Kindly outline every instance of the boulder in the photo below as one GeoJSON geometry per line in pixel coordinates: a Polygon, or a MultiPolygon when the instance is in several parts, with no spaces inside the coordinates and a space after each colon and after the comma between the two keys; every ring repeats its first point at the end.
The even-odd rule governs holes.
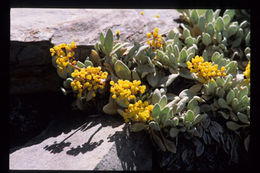
{"type": "Polygon", "coordinates": [[[179,18],[179,13],[175,10],[169,10],[163,9],[159,10],[155,9],[151,10],[147,9],[141,10],[139,9],[64,9],[33,9],[13,8],[10,13],[11,21],[11,34],[10,32],[11,41],[20,41],[24,42],[48,40],[53,44],[67,43],[73,41],[74,41],[79,45],[94,45],[99,39],[100,32],[106,32],[110,27],[115,35],[116,30],[120,30],[120,41],[138,42],[146,40],[146,33],[151,31],[156,27],[158,27],[160,33],[164,33],[176,27],[177,23],[173,20],[179,18]],[[157,13],[160,17],[158,18],[154,18],[157,13]],[[144,15],[139,15],[142,10],[144,15]]]}
{"type": "Polygon", "coordinates": [[[9,161],[9,169],[12,170],[90,170],[152,170],[152,153],[151,146],[149,146],[149,138],[143,133],[128,135],[127,130],[122,118],[119,115],[110,117],[107,115],[93,115],[86,118],[79,117],[72,119],[61,119],[51,122],[48,127],[39,135],[24,145],[10,150],[9,161]]]}

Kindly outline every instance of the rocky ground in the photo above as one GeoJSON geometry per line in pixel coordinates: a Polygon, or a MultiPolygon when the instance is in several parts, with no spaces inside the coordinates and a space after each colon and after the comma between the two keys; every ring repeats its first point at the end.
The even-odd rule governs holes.
{"type": "Polygon", "coordinates": [[[136,42],[145,41],[146,33],[151,31],[157,26],[162,34],[177,26],[175,20],[180,15],[174,10],[144,10],[144,16],[139,15],[141,10],[99,9],[17,9],[11,9],[10,16],[10,37],[11,41],[9,65],[10,69],[10,94],[9,139],[10,143],[9,168],[13,170],[27,170],[36,169],[44,170],[48,169],[55,170],[152,170],[152,154],[153,148],[149,136],[143,133],[128,134],[127,129],[124,125],[123,120],[120,116],[110,117],[97,112],[98,109],[93,109],[82,112],[76,109],[74,99],[69,96],[63,96],[59,88],[63,82],[56,73],[56,69],[51,64],[49,49],[55,44],[75,42],[78,46],[76,56],[82,59],[89,55],[89,51],[98,40],[100,32],[105,32],[110,27],[114,32],[120,29],[120,41],[136,42]],[[156,14],[160,14],[160,18],[155,18],[156,14]]]}

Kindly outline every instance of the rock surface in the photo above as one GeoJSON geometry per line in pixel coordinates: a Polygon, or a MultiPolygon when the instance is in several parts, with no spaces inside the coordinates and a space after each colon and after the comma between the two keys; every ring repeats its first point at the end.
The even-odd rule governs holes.
{"type": "Polygon", "coordinates": [[[173,20],[179,17],[179,13],[175,10],[164,10],[166,9],[159,10],[155,9],[151,10],[147,9],[143,10],[137,9],[37,9],[16,8],[11,9],[10,16],[11,20],[10,24],[11,34],[10,32],[11,41],[19,41],[26,42],[35,41],[50,40],[52,44],[59,44],[64,42],[68,43],[69,42],[74,41],[79,45],[94,45],[99,39],[100,32],[106,32],[110,27],[114,33],[118,30],[120,30],[120,41],[127,41],[131,42],[136,41],[144,41],[147,32],[151,32],[156,27],[158,27],[160,33],[168,32],[171,29],[175,28],[178,24],[173,20]],[[159,14],[160,18],[155,18],[155,14],[159,14]],[[139,15],[142,10],[145,15],[139,15]]]}
{"type": "Polygon", "coordinates": [[[84,170],[152,170],[152,154],[151,147],[149,147],[149,139],[145,134],[139,133],[128,136],[126,132],[126,128],[120,116],[110,117],[106,117],[109,115],[99,115],[97,118],[94,114],[94,117],[82,118],[77,117],[72,120],[61,120],[52,121],[46,130],[23,146],[11,149],[9,159],[9,169],[14,170],[84,170]]]}
{"type": "Polygon", "coordinates": [[[99,39],[99,35],[102,31],[104,33],[110,28],[115,32],[120,29],[119,42],[140,42],[146,40],[146,33],[152,31],[156,25],[159,29],[160,33],[164,33],[177,26],[177,23],[173,21],[180,16],[176,10],[144,10],[144,16],[140,15],[141,10],[133,9],[47,9],[13,8],[10,12],[10,37],[11,41],[10,52],[10,81],[11,83],[10,94],[24,94],[42,92],[55,92],[59,91],[61,80],[58,76],[55,69],[51,64],[51,58],[49,50],[54,44],[67,43],[75,41],[78,46],[76,57],[84,61],[89,54],[90,50],[99,39]],[[155,18],[156,13],[160,15],[160,18],[155,18]]]}

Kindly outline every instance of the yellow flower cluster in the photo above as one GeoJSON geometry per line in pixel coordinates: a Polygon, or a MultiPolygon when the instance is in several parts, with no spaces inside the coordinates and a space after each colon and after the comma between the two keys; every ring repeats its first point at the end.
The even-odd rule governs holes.
{"type": "Polygon", "coordinates": [[[163,46],[162,42],[162,38],[161,34],[157,34],[159,33],[159,29],[156,27],[154,30],[154,31],[155,32],[147,33],[147,38],[150,39],[152,35],[153,37],[151,42],[151,40],[147,40],[147,44],[151,46],[153,50],[161,48],[163,46]]]}
{"type": "MultiPolygon", "coordinates": [[[[74,79],[71,83],[71,85],[74,91],[77,91],[78,89],[78,97],[80,98],[82,95],[83,90],[86,89],[89,91],[91,90],[95,91],[100,88],[101,89],[103,89],[107,78],[108,73],[107,72],[103,72],[101,71],[101,67],[96,67],[88,66],[87,68],[83,68],[79,70],[81,71],[75,70],[71,75],[74,79]]],[[[96,95],[94,91],[93,93],[93,97],[97,96],[96,95]]]]}
{"type": "Polygon", "coordinates": [[[157,18],[159,18],[159,15],[157,14],[154,16],[157,18]]]}
{"type": "Polygon", "coordinates": [[[191,73],[195,73],[198,77],[201,77],[202,82],[205,83],[206,83],[206,81],[210,79],[212,81],[214,81],[214,77],[226,76],[225,69],[226,71],[225,67],[221,67],[220,71],[219,69],[218,71],[218,65],[212,65],[212,63],[210,62],[204,62],[204,61],[203,57],[196,56],[195,58],[192,58],[191,62],[189,61],[187,61],[187,66],[191,73]]]}
{"type": "Polygon", "coordinates": [[[146,87],[145,85],[140,86],[141,82],[142,81],[133,80],[135,81],[131,82],[127,80],[118,80],[117,84],[116,82],[115,84],[114,81],[110,81],[110,85],[112,85],[110,89],[111,93],[113,94],[112,97],[114,99],[118,99],[118,101],[122,100],[126,100],[126,104],[129,104],[130,99],[131,100],[135,100],[136,98],[137,97],[134,95],[141,94],[145,93],[146,87]]]}
{"type": "Polygon", "coordinates": [[[246,80],[249,84],[250,80],[250,63],[252,62],[249,61],[245,71],[243,73],[246,78],[247,78],[246,80]]]}
{"type": "Polygon", "coordinates": [[[123,117],[126,123],[130,121],[137,122],[146,122],[148,120],[152,120],[152,115],[151,117],[153,106],[154,105],[149,105],[148,101],[144,101],[143,103],[140,99],[139,101],[133,104],[129,104],[128,108],[127,108],[123,114],[123,117]]]}
{"type": "Polygon", "coordinates": [[[57,55],[56,62],[58,64],[58,68],[61,70],[63,70],[63,68],[67,67],[69,63],[75,64],[76,62],[74,58],[73,57],[75,53],[74,50],[74,49],[78,47],[76,46],[75,42],[71,42],[71,45],[63,43],[59,45],[56,45],[52,48],[50,48],[51,56],[53,56],[57,55]]]}

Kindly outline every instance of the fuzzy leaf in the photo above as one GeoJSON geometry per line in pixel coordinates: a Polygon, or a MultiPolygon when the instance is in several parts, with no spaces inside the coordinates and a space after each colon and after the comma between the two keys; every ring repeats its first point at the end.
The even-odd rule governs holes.
{"type": "Polygon", "coordinates": [[[245,40],[246,44],[246,46],[250,46],[250,30],[246,36],[245,40]]]}
{"type": "Polygon", "coordinates": [[[154,88],[158,86],[156,85],[159,85],[160,80],[161,80],[164,75],[165,74],[159,71],[156,71],[156,72],[148,74],[147,76],[147,80],[150,85],[154,88]]]}
{"type": "Polygon", "coordinates": [[[178,74],[171,74],[160,79],[162,80],[160,81],[161,85],[159,86],[164,87],[169,87],[167,86],[171,85],[171,83],[179,76],[179,72],[178,74]]]}
{"type": "Polygon", "coordinates": [[[173,30],[169,30],[171,31],[169,32],[167,38],[169,39],[167,40],[174,39],[175,34],[173,30]]]}
{"type": "Polygon", "coordinates": [[[198,104],[197,100],[193,98],[193,99],[190,100],[187,107],[189,110],[193,110],[195,106],[198,106],[198,104]]]}
{"type": "Polygon", "coordinates": [[[188,97],[191,98],[195,95],[194,94],[192,91],[188,89],[184,89],[179,95],[180,98],[188,97]]]}
{"type": "Polygon", "coordinates": [[[224,28],[224,22],[222,18],[223,17],[218,17],[215,24],[215,27],[218,32],[221,32],[224,28]]]}
{"type": "Polygon", "coordinates": [[[136,123],[131,126],[131,131],[133,132],[137,132],[141,131],[146,128],[146,125],[143,123],[136,123]]]}
{"type": "Polygon", "coordinates": [[[152,133],[152,136],[155,142],[159,147],[161,150],[165,152],[166,150],[165,146],[159,136],[158,136],[154,133],[152,133]]]}
{"type": "Polygon", "coordinates": [[[170,110],[169,107],[164,107],[160,113],[159,118],[161,123],[164,124],[164,123],[168,116],[170,110]]]}
{"type": "Polygon", "coordinates": [[[152,97],[152,104],[154,104],[159,103],[159,102],[161,98],[161,94],[159,90],[160,89],[155,89],[155,90],[152,97]]]}
{"type": "Polygon", "coordinates": [[[150,128],[154,129],[152,130],[160,131],[160,127],[158,123],[154,121],[151,121],[149,124],[150,128]]]}
{"type": "Polygon", "coordinates": [[[228,31],[228,37],[230,37],[235,34],[236,34],[238,30],[238,26],[232,25],[230,25],[227,31],[228,31]]]}
{"type": "Polygon", "coordinates": [[[208,33],[204,33],[203,31],[202,35],[202,39],[203,45],[204,43],[207,47],[211,42],[211,38],[209,34],[208,33]]]}
{"type": "Polygon", "coordinates": [[[103,33],[100,33],[100,41],[102,45],[104,45],[104,41],[105,37],[104,37],[103,33]]]}
{"type": "Polygon", "coordinates": [[[235,14],[235,10],[228,9],[224,12],[223,16],[227,15],[231,18],[229,19],[232,20],[235,14]]]}
{"type": "Polygon", "coordinates": [[[176,153],[176,147],[175,143],[169,140],[165,139],[164,140],[165,147],[168,148],[166,149],[172,153],[176,153]]]}
{"type": "Polygon", "coordinates": [[[250,136],[249,135],[245,138],[244,143],[244,145],[247,152],[248,152],[250,140],[250,136]]]}
{"type": "Polygon", "coordinates": [[[104,46],[106,55],[109,55],[111,52],[113,48],[113,34],[111,30],[112,29],[108,29],[108,30],[104,39],[104,46]]]}
{"type": "Polygon", "coordinates": [[[239,112],[237,114],[238,119],[242,122],[247,124],[251,123],[250,122],[246,114],[239,112]]]}
{"type": "Polygon", "coordinates": [[[77,64],[76,65],[80,68],[85,68],[86,67],[85,64],[81,63],[83,62],[77,61],[77,64]]]}
{"type": "Polygon", "coordinates": [[[198,26],[201,32],[205,32],[204,31],[206,20],[204,16],[200,16],[198,22],[198,26]]]}
{"type": "Polygon", "coordinates": [[[140,78],[136,70],[136,69],[135,67],[132,71],[132,79],[135,80],[140,80],[140,78]]]}
{"type": "Polygon", "coordinates": [[[238,95],[237,99],[238,98],[239,101],[240,99],[241,101],[242,97],[247,96],[248,92],[248,89],[245,85],[242,89],[242,90],[239,91],[238,95]]]}
{"type": "Polygon", "coordinates": [[[174,138],[178,135],[179,131],[179,129],[175,128],[171,128],[169,132],[169,135],[173,138],[174,138]]]}
{"type": "Polygon", "coordinates": [[[86,67],[91,66],[93,66],[93,63],[91,61],[87,60],[85,60],[84,63],[86,67]]]}
{"type": "Polygon", "coordinates": [[[187,57],[187,53],[185,49],[183,48],[180,53],[179,57],[179,61],[180,63],[184,63],[185,62],[187,57]]]}
{"type": "Polygon", "coordinates": [[[215,33],[213,24],[212,23],[208,23],[206,28],[208,35],[209,33],[212,38],[214,34],[215,33]]]}
{"type": "Polygon", "coordinates": [[[225,14],[223,18],[224,24],[225,26],[229,26],[227,25],[229,24],[231,20],[230,16],[226,14],[226,16],[225,14]]]}
{"type": "Polygon", "coordinates": [[[194,111],[188,110],[185,115],[185,121],[193,122],[192,121],[194,120],[195,116],[193,112],[194,111]]]}
{"type": "Polygon", "coordinates": [[[120,60],[117,60],[115,63],[114,67],[115,69],[116,74],[119,78],[127,80],[131,80],[131,72],[127,66],[120,60]]]}
{"type": "Polygon", "coordinates": [[[104,113],[108,114],[109,115],[117,114],[117,106],[115,102],[111,96],[110,95],[109,102],[109,103],[104,106],[103,109],[104,113]]]}
{"type": "Polygon", "coordinates": [[[57,73],[59,76],[60,77],[63,79],[66,79],[67,78],[67,74],[66,69],[60,70],[61,69],[57,69],[57,73]]]}
{"type": "Polygon", "coordinates": [[[229,106],[228,106],[226,101],[222,98],[219,98],[218,101],[218,105],[222,108],[229,108],[229,106]]]}
{"type": "Polygon", "coordinates": [[[159,103],[161,109],[165,107],[167,103],[167,97],[164,95],[163,95],[160,100],[159,103]]]}
{"type": "Polygon", "coordinates": [[[192,10],[191,14],[191,18],[190,19],[192,23],[192,24],[196,24],[198,21],[199,16],[198,15],[197,10],[193,9],[195,10],[192,10]]]}
{"type": "Polygon", "coordinates": [[[227,129],[228,128],[231,130],[235,131],[241,127],[241,126],[236,123],[232,121],[227,121],[229,122],[226,122],[227,129]]]}
{"type": "Polygon", "coordinates": [[[207,114],[200,114],[196,115],[192,124],[194,125],[199,123],[203,121],[207,118],[207,114]]]}
{"type": "Polygon", "coordinates": [[[177,104],[176,112],[174,113],[178,113],[182,111],[189,99],[188,97],[185,97],[181,99],[177,104]]]}
{"type": "Polygon", "coordinates": [[[63,83],[64,88],[66,89],[70,89],[71,87],[71,82],[74,80],[71,78],[67,78],[63,83]]]}
{"type": "Polygon", "coordinates": [[[173,120],[174,126],[178,126],[179,124],[179,118],[178,117],[174,117],[173,120]]]}
{"type": "Polygon", "coordinates": [[[207,10],[205,14],[206,19],[208,23],[211,22],[212,22],[213,18],[213,10],[207,10]]]}
{"type": "Polygon", "coordinates": [[[156,103],[153,108],[152,113],[153,119],[158,120],[159,118],[160,111],[160,107],[158,103],[156,103]]]}
{"type": "Polygon", "coordinates": [[[235,98],[235,94],[233,90],[230,90],[226,97],[227,104],[231,104],[232,100],[235,98]]]}

